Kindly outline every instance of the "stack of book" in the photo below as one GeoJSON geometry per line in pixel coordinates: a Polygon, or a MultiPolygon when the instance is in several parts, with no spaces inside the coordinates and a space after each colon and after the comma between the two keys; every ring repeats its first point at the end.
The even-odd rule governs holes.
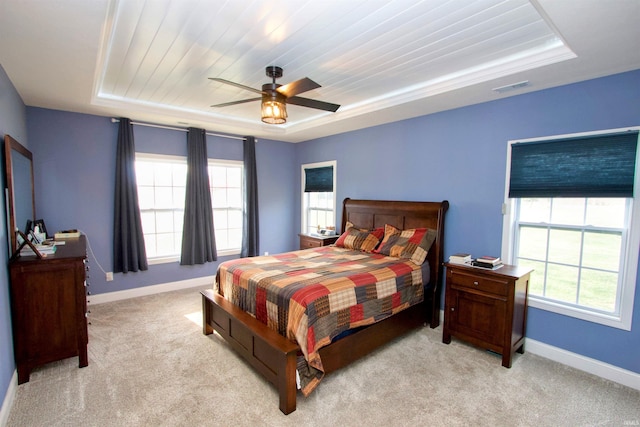
{"type": "Polygon", "coordinates": [[[482,256],[475,259],[472,263],[473,266],[478,267],[492,269],[497,269],[503,266],[500,258],[491,256],[482,256]]]}
{"type": "MultiPolygon", "coordinates": [[[[56,246],[49,244],[34,244],[34,245],[40,254],[45,257],[48,255],[53,255],[56,251],[56,246]]],[[[36,255],[32,249],[29,245],[24,245],[20,251],[20,256],[34,256],[36,255]]]]}
{"type": "Polygon", "coordinates": [[[451,255],[449,259],[449,263],[454,264],[466,265],[470,265],[472,261],[471,255],[470,254],[462,253],[457,253],[452,255],[451,255]]]}

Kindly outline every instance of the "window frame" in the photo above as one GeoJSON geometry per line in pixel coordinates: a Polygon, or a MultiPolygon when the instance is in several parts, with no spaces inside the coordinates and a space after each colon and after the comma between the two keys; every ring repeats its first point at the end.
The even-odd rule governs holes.
{"type": "MultiPolygon", "coordinates": [[[[136,162],[138,159],[145,160],[157,160],[168,161],[177,163],[187,165],[187,160],[186,156],[174,155],[169,155],[152,153],[136,152],[136,162]]],[[[242,186],[241,190],[244,198],[244,193],[246,190],[246,185],[244,181],[244,161],[232,160],[208,158],[208,167],[214,166],[225,165],[240,166],[242,181],[242,186]]],[[[176,255],[171,255],[151,257],[147,256],[147,261],[149,265],[153,265],[180,261],[181,254],[179,253],[176,255]]],[[[239,255],[241,252],[241,247],[236,249],[224,250],[217,250],[217,256],[224,256],[239,255]]],[[[222,209],[212,206],[212,210],[222,209]]],[[[185,178],[185,187],[186,185],[186,176],[185,178]]],[[[213,202],[213,194],[212,196],[212,204],[213,202]]],[[[214,223],[214,231],[215,229],[215,221],[214,223]]]]}
{"type": "MultiPolygon", "coordinates": [[[[626,227],[626,240],[623,239],[622,267],[619,272],[621,278],[619,294],[620,304],[618,315],[611,315],[551,300],[535,295],[529,294],[528,299],[529,306],[555,313],[612,327],[629,331],[631,327],[634,304],[639,259],[638,248],[640,244],[640,143],[636,155],[636,172],[634,180],[634,196],[631,200],[626,227]]],[[[639,131],[640,127],[628,127],[630,128],[613,129],[591,132],[586,132],[508,141],[506,165],[505,188],[503,210],[502,257],[506,263],[512,264],[516,261],[517,241],[516,237],[518,221],[516,217],[517,213],[517,199],[511,199],[508,194],[509,190],[512,145],[516,143],[543,141],[551,141],[570,138],[594,136],[629,131],[639,131]]]]}
{"type": "MultiPolygon", "coordinates": [[[[335,160],[311,163],[301,165],[301,189],[300,187],[301,194],[301,220],[300,229],[302,234],[308,234],[307,214],[307,210],[305,206],[305,185],[306,177],[305,170],[308,169],[318,168],[332,166],[333,168],[333,213],[334,221],[337,221],[337,206],[336,202],[337,196],[337,161],[335,160]]],[[[333,225],[337,227],[334,223],[333,225]]]]}

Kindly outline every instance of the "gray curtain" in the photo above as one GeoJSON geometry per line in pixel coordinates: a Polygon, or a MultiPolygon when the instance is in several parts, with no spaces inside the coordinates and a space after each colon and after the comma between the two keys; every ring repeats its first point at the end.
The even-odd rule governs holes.
{"type": "Polygon", "coordinates": [[[117,147],[116,166],[115,200],[114,207],[113,271],[125,273],[132,271],[147,270],[148,266],[138,203],[137,185],[135,171],[135,149],[132,125],[129,119],[121,118],[119,124],[117,147]]]}
{"type": "Polygon", "coordinates": [[[245,192],[243,207],[243,239],[241,251],[241,257],[259,256],[259,232],[258,209],[258,190],[256,166],[255,147],[256,143],[254,137],[249,136],[244,139],[244,170],[245,192]]]}
{"type": "Polygon", "coordinates": [[[215,261],[217,257],[214,232],[213,214],[208,172],[208,160],[205,133],[204,129],[189,128],[187,136],[187,174],[186,193],[181,258],[180,265],[192,265],[215,261]]]}

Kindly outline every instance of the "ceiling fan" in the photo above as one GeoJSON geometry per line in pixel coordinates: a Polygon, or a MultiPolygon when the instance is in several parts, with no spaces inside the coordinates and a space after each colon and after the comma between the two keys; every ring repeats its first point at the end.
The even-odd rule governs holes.
{"type": "Polygon", "coordinates": [[[267,83],[262,85],[262,90],[257,89],[227,80],[219,78],[208,78],[211,80],[230,85],[262,95],[260,97],[247,99],[219,104],[213,105],[210,107],[223,107],[261,100],[262,102],[262,121],[271,124],[281,124],[286,122],[287,115],[286,108],[286,103],[311,108],[334,112],[340,107],[340,105],[296,96],[299,94],[322,86],[307,77],[285,85],[276,84],[276,79],[282,77],[283,71],[281,67],[275,66],[268,66],[266,69],[266,76],[273,78],[272,83],[267,83]]]}

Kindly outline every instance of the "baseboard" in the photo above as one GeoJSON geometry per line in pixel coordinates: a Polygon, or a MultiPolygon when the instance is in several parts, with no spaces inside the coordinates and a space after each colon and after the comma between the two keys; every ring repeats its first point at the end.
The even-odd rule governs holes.
{"type": "Polygon", "coordinates": [[[197,278],[155,285],[146,286],[132,289],[91,295],[89,305],[99,304],[144,296],[166,292],[204,286],[213,286],[215,276],[205,276],[197,278]]]}
{"type": "MultiPolygon", "coordinates": [[[[609,364],[590,358],[547,344],[526,337],[525,347],[526,351],[568,366],[635,389],[640,391],[640,374],[609,364]]],[[[440,324],[444,326],[444,310],[440,310],[440,324]]]]}
{"type": "Polygon", "coordinates": [[[615,382],[640,391],[640,374],[627,370],[590,358],[555,347],[532,339],[526,338],[525,347],[526,351],[583,371],[615,382]]]}
{"type": "Polygon", "coordinates": [[[0,410],[0,426],[5,426],[7,425],[11,409],[15,398],[17,387],[17,371],[14,370],[14,372],[8,386],[2,406],[0,410]]]}

